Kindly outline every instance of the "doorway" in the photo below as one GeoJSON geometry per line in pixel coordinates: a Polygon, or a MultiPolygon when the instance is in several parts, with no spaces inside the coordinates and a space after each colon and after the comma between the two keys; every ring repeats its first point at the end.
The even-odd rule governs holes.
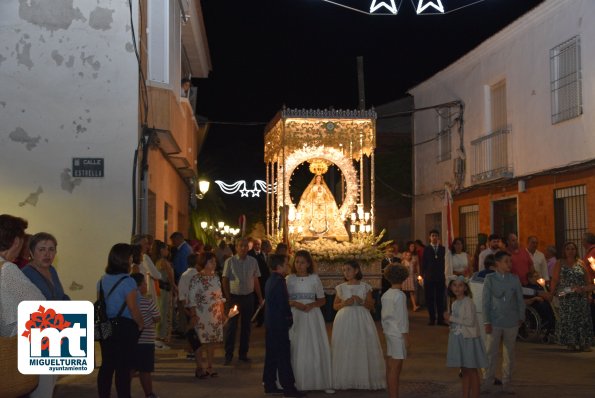
{"type": "Polygon", "coordinates": [[[509,199],[505,199],[492,202],[492,210],[493,218],[492,227],[493,233],[497,234],[505,238],[510,233],[515,233],[518,237],[518,228],[517,205],[517,198],[511,198],[509,199]]]}

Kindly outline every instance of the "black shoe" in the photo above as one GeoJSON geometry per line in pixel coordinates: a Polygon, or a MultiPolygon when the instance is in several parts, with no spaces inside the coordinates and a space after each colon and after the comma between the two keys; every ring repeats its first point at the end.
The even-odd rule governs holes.
{"type": "Polygon", "coordinates": [[[268,388],[265,387],[265,394],[268,395],[283,395],[284,393],[284,391],[283,390],[276,387],[268,388]]]}
{"type": "Polygon", "coordinates": [[[288,391],[284,391],[283,397],[293,397],[291,398],[298,397],[305,397],[307,394],[304,392],[297,390],[292,390],[288,391]]]}
{"type": "Polygon", "coordinates": [[[251,358],[247,357],[239,357],[238,359],[243,362],[248,363],[252,362],[251,358]]]}
{"type": "Polygon", "coordinates": [[[232,362],[232,359],[230,358],[226,358],[223,364],[225,365],[223,366],[230,366],[232,362]]]}
{"type": "Polygon", "coordinates": [[[432,320],[428,322],[428,325],[431,326],[435,325],[435,321],[432,321],[432,320]]]}

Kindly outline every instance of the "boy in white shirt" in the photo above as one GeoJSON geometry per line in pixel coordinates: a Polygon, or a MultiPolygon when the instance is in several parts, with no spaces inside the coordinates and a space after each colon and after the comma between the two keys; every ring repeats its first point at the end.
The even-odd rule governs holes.
{"type": "Polygon", "coordinates": [[[409,325],[407,307],[407,300],[405,295],[401,289],[402,284],[407,278],[409,274],[409,270],[405,266],[398,264],[391,264],[384,269],[384,278],[388,280],[391,284],[391,288],[386,291],[381,298],[382,304],[381,319],[382,317],[382,325],[386,340],[387,348],[386,366],[387,368],[387,386],[390,398],[398,398],[399,380],[403,362],[407,355],[407,350],[409,346],[409,341],[408,337],[409,325]]]}

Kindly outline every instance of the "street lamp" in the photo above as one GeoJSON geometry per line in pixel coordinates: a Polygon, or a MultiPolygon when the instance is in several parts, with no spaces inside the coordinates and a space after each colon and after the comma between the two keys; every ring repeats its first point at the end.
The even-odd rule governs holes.
{"type": "Polygon", "coordinates": [[[210,186],[210,182],[206,180],[201,180],[198,182],[200,194],[195,195],[199,198],[197,199],[202,199],[204,196],[208,191],[210,186]]]}

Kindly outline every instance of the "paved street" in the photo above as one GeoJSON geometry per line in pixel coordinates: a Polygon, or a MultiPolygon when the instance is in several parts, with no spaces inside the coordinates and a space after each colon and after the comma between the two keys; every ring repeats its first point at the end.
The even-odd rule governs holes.
{"type": "MultiPolygon", "coordinates": [[[[220,377],[200,380],[193,377],[194,362],[186,359],[183,340],[175,340],[171,350],[158,350],[156,368],[154,375],[155,392],[163,398],[173,397],[177,398],[238,397],[247,398],[264,396],[260,383],[263,365],[264,345],[264,332],[262,328],[254,328],[250,355],[254,361],[248,365],[234,361],[233,366],[227,367],[222,366],[223,349],[216,350],[218,361],[216,369],[220,377]]],[[[595,352],[583,353],[568,353],[560,346],[518,342],[517,347],[517,363],[513,383],[517,397],[544,397],[593,398],[595,394],[595,352]]],[[[448,328],[428,325],[425,312],[410,314],[412,345],[410,356],[405,362],[401,380],[401,398],[436,397],[460,397],[460,384],[456,369],[448,369],[445,364],[448,328]]],[[[59,398],[72,398],[96,396],[96,370],[91,376],[68,376],[59,380],[54,397],[59,398]]],[[[334,397],[385,397],[387,392],[356,391],[337,391],[334,397]]],[[[133,382],[133,397],[143,397],[139,382],[136,378],[133,382]]],[[[328,396],[322,392],[311,392],[308,397],[328,396]]],[[[506,395],[496,392],[485,397],[502,397],[506,395]]]]}

